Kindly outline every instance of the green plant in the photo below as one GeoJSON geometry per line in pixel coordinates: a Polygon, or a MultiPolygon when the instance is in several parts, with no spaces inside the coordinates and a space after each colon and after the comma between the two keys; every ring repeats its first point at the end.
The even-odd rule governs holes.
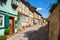
{"type": "Polygon", "coordinates": [[[55,8],[56,8],[58,4],[52,4],[50,9],[49,12],[52,13],[55,8]]]}
{"type": "Polygon", "coordinates": [[[17,18],[18,16],[17,20],[18,19],[17,21],[21,19],[19,18],[23,15],[22,14],[21,12],[18,12],[17,18]]]}
{"type": "Polygon", "coordinates": [[[57,0],[57,3],[60,3],[60,0],[57,0]]]}
{"type": "Polygon", "coordinates": [[[59,3],[60,5],[60,0],[57,0],[56,3],[53,3],[49,11],[51,14],[55,8],[56,8],[59,3]]]}
{"type": "Polygon", "coordinates": [[[0,36],[0,40],[6,40],[6,36],[0,36]]]}
{"type": "Polygon", "coordinates": [[[10,33],[10,32],[9,28],[6,28],[4,32],[4,35],[9,35],[10,33]]]}

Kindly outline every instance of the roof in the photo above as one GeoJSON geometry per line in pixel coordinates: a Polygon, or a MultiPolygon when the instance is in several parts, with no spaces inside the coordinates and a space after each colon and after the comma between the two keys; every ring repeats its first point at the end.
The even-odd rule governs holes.
{"type": "Polygon", "coordinates": [[[23,1],[25,0],[19,0],[28,7],[30,11],[35,12],[39,15],[42,16],[41,14],[36,11],[36,7],[32,6],[27,2],[23,1]]]}
{"type": "Polygon", "coordinates": [[[39,12],[35,11],[38,15],[42,16],[39,12]]]}

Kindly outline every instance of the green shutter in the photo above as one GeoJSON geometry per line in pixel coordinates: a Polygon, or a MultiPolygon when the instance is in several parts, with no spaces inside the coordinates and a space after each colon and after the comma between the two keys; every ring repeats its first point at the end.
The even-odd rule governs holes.
{"type": "Polygon", "coordinates": [[[7,15],[5,15],[5,28],[9,27],[9,16],[7,15]]]}

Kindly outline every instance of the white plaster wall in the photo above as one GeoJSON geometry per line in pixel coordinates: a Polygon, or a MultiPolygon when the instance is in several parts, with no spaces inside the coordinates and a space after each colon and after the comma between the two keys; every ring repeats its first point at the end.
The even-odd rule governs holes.
{"type": "Polygon", "coordinates": [[[4,30],[6,29],[0,29],[0,35],[4,35],[4,30]]]}
{"type": "Polygon", "coordinates": [[[14,11],[11,6],[11,0],[7,0],[7,1],[6,5],[2,6],[0,6],[0,10],[2,10],[6,12],[13,13],[11,14],[17,15],[17,10],[14,11]]]}

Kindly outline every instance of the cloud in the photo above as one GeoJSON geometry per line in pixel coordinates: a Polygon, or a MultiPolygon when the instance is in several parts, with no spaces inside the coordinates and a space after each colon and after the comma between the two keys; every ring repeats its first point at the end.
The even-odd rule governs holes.
{"type": "Polygon", "coordinates": [[[43,10],[43,8],[38,8],[35,10],[43,10]]]}

